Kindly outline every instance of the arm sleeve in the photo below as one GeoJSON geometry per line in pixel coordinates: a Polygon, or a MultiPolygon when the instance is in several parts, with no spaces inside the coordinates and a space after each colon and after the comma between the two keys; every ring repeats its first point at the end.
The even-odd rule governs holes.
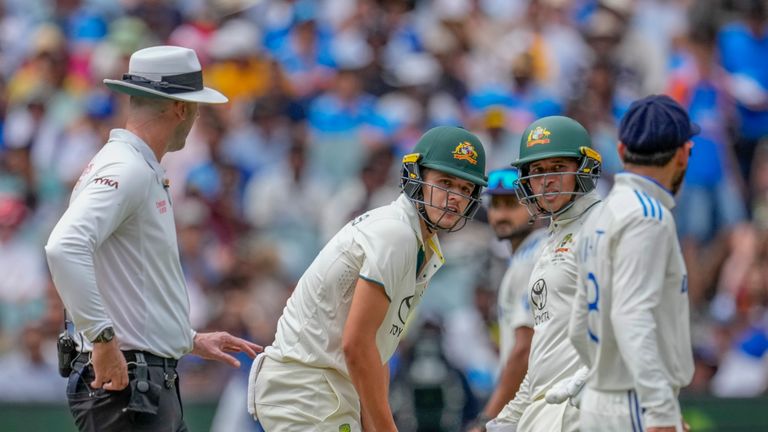
{"type": "Polygon", "coordinates": [[[513,424],[517,424],[526,408],[531,404],[530,393],[530,386],[528,373],[527,372],[519,388],[519,389],[514,398],[509,402],[505,406],[496,418],[497,422],[502,424],[506,423],[513,424]]]}
{"type": "MultiPolygon", "coordinates": [[[[515,329],[519,327],[526,327],[533,328],[534,326],[533,314],[530,308],[528,284],[519,279],[512,282],[516,285],[510,288],[512,289],[511,322],[512,329],[515,329]]],[[[531,265],[527,274],[531,273],[533,269],[531,265]]]]}
{"type": "Polygon", "coordinates": [[[96,171],[72,200],[68,208],[52,231],[45,249],[49,266],[56,288],[76,327],[88,340],[92,340],[105,328],[112,324],[104,308],[100,290],[106,287],[97,287],[94,263],[94,253],[99,247],[142,203],[149,187],[150,175],[127,162],[110,163],[96,171]]]}
{"type": "Polygon", "coordinates": [[[409,270],[409,259],[415,264],[416,258],[414,246],[417,242],[415,236],[409,226],[397,220],[381,220],[374,223],[365,224],[360,227],[356,236],[356,240],[363,250],[364,256],[362,266],[360,270],[359,277],[368,281],[381,285],[390,301],[395,297],[394,291],[409,270]]]}
{"type": "Polygon", "coordinates": [[[611,321],[620,353],[632,376],[641,406],[646,410],[645,415],[647,426],[672,426],[678,423],[681,415],[675,396],[669,381],[660,367],[658,337],[658,330],[653,314],[659,305],[664,287],[666,267],[675,235],[658,220],[646,218],[627,226],[616,245],[612,287],[611,321]]]}

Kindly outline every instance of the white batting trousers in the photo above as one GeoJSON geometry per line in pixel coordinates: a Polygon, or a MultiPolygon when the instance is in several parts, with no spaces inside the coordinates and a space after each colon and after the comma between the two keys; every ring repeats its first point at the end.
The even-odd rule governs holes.
{"type": "Polygon", "coordinates": [[[250,386],[249,410],[260,423],[264,430],[271,432],[304,432],[308,431],[327,432],[361,432],[359,399],[351,382],[336,370],[313,368],[293,362],[282,363],[265,357],[260,369],[252,370],[250,386]]]}
{"type": "Polygon", "coordinates": [[[543,398],[533,402],[526,408],[521,417],[517,428],[517,432],[578,432],[579,410],[568,403],[568,401],[558,404],[548,404],[543,398]]]}
{"type": "MultiPolygon", "coordinates": [[[[607,391],[597,390],[586,387],[581,391],[583,392],[580,407],[580,432],[642,432],[646,430],[643,418],[643,413],[635,392],[631,390],[615,391],[607,391]]],[[[682,424],[678,423],[675,427],[677,432],[683,432],[682,424]]]]}

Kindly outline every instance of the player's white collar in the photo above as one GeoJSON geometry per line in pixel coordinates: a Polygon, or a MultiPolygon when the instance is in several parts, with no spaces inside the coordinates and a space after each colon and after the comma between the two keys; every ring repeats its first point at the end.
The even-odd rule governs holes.
{"type": "MultiPolygon", "coordinates": [[[[420,224],[421,217],[413,203],[408,198],[405,194],[401,193],[397,200],[393,201],[393,205],[400,208],[406,215],[406,220],[416,235],[420,245],[424,246],[424,241],[420,224]]],[[[437,234],[430,237],[435,252],[442,256],[442,253],[437,234]]]]}
{"type": "Polygon", "coordinates": [[[594,190],[576,198],[571,206],[566,211],[559,215],[557,219],[554,219],[550,225],[550,230],[569,224],[573,221],[578,219],[588,210],[601,201],[600,197],[597,192],[594,190]]]}
{"type": "Polygon", "coordinates": [[[165,169],[160,164],[151,148],[140,138],[128,130],[118,128],[111,130],[109,140],[107,141],[119,141],[128,143],[138,151],[140,152],[147,163],[154,171],[160,181],[164,180],[165,174],[165,169]]]}
{"type": "Polygon", "coordinates": [[[628,187],[641,190],[662,203],[666,208],[672,210],[675,206],[674,196],[665,188],[653,179],[637,174],[629,172],[623,172],[615,174],[614,181],[616,185],[625,185],[628,187]]]}

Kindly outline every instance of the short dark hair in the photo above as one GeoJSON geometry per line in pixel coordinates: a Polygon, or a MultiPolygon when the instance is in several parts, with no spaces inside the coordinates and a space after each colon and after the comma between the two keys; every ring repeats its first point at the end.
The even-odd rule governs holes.
{"type": "Polygon", "coordinates": [[[666,165],[671,161],[678,149],[677,148],[656,152],[646,154],[642,153],[637,153],[625,148],[623,159],[623,162],[629,164],[645,166],[654,166],[661,167],[666,165]]]}

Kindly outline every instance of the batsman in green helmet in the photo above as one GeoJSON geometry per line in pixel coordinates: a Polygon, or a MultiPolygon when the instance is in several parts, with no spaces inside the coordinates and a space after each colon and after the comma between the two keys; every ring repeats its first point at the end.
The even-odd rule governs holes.
{"type": "Polygon", "coordinates": [[[274,343],[254,362],[249,380],[249,412],[270,432],[310,430],[359,432],[363,430],[397,431],[388,402],[388,361],[395,351],[411,315],[418,305],[430,280],[445,262],[436,233],[460,230],[479,208],[482,188],[486,186],[484,148],[476,136],[462,128],[442,126],[426,131],[411,153],[403,158],[401,184],[403,193],[391,204],[371,210],[353,219],[329,241],[300,279],[279,320],[274,343]]]}
{"type": "Polygon", "coordinates": [[[570,118],[559,116],[541,118],[528,126],[520,142],[520,158],[512,164],[520,170],[517,192],[520,200],[526,204],[532,217],[549,219],[548,235],[544,240],[529,279],[526,294],[533,320],[533,329],[527,373],[515,396],[487,426],[488,432],[576,432],[578,428],[578,396],[587,373],[568,337],[568,329],[575,293],[581,282],[575,248],[580,240],[580,229],[587,217],[597,206],[600,200],[595,189],[601,166],[601,156],[592,148],[590,136],[582,125],[570,118]]]}
{"type": "Polygon", "coordinates": [[[478,138],[464,129],[448,126],[442,126],[431,129],[418,142],[413,153],[406,155],[403,159],[403,172],[400,184],[404,193],[416,206],[422,219],[430,231],[442,230],[452,232],[460,229],[473,217],[481,203],[480,194],[483,187],[487,186],[484,170],[485,166],[485,152],[478,138]],[[454,192],[449,189],[451,178],[464,182],[463,189],[454,192]],[[467,201],[467,206],[456,206],[459,201],[467,201]]]}
{"type": "Polygon", "coordinates": [[[519,159],[511,164],[520,170],[518,196],[528,207],[529,211],[533,217],[546,217],[555,218],[570,208],[578,197],[594,190],[601,171],[601,155],[592,148],[591,139],[585,128],[573,119],[561,116],[552,116],[543,118],[531,124],[525,131],[521,139],[519,159]]]}

